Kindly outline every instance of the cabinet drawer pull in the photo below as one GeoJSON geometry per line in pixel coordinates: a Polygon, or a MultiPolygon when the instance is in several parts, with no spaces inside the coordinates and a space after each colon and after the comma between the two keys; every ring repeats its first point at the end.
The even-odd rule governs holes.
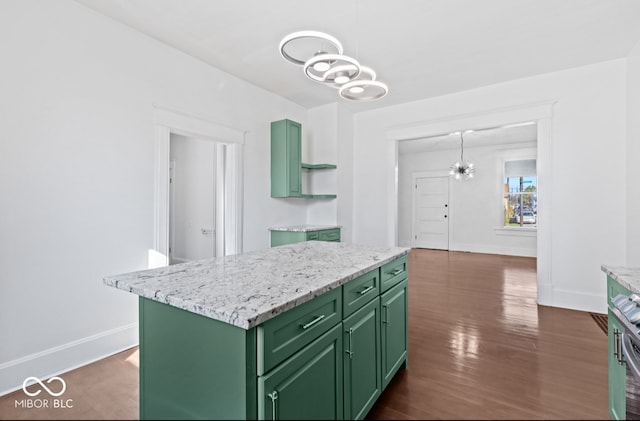
{"type": "Polygon", "coordinates": [[[389,272],[387,273],[393,276],[395,276],[399,274],[404,271],[402,268],[399,268],[392,271],[393,272],[389,272]]]}
{"type": "Polygon", "coordinates": [[[369,292],[375,288],[374,286],[370,286],[366,288],[359,293],[360,295],[364,295],[369,292]]]}
{"type": "Polygon", "coordinates": [[[277,391],[274,390],[273,392],[268,394],[267,396],[271,399],[272,405],[272,420],[276,420],[277,412],[277,405],[278,395],[277,391]]]}
{"type": "Polygon", "coordinates": [[[382,307],[384,311],[383,312],[384,319],[382,321],[383,324],[388,324],[388,307],[387,305],[383,305],[382,307]]]}
{"type": "Polygon", "coordinates": [[[319,322],[325,318],[325,315],[321,315],[316,317],[312,321],[306,324],[301,325],[302,329],[307,329],[311,327],[319,322]]]}

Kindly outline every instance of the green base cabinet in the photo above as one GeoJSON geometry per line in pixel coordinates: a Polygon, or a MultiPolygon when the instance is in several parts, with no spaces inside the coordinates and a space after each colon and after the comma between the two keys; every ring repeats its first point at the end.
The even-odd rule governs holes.
{"type": "Polygon", "coordinates": [[[609,308],[608,315],[608,382],[609,388],[608,397],[609,411],[612,418],[616,420],[622,420],[626,419],[626,364],[619,361],[618,354],[621,349],[620,343],[621,337],[620,335],[624,328],[614,317],[609,308]]]}
{"type": "Polygon", "coordinates": [[[398,369],[407,365],[407,276],[383,293],[382,279],[398,276],[404,256],[390,263],[395,268],[386,275],[377,268],[248,330],[145,298],[139,297],[140,371],[140,419],[363,419],[398,369]]]}
{"type": "Polygon", "coordinates": [[[257,415],[256,402],[257,379],[256,368],[256,329],[246,330],[168,305],[140,297],[139,301],[140,383],[140,419],[255,419],[257,415]]]}
{"type": "Polygon", "coordinates": [[[620,335],[624,328],[615,318],[612,312],[613,307],[611,299],[620,294],[630,295],[630,291],[608,276],[607,281],[608,321],[608,400],[609,412],[612,418],[616,420],[621,420],[626,419],[626,363],[620,362],[619,353],[621,352],[620,335]]]}
{"type": "Polygon", "coordinates": [[[341,238],[340,232],[340,228],[331,228],[331,229],[311,231],[280,231],[274,230],[270,231],[270,243],[271,247],[301,242],[314,240],[321,241],[340,242],[341,238]]]}
{"type": "Polygon", "coordinates": [[[381,375],[381,364],[380,349],[381,345],[380,332],[380,309],[379,298],[377,297],[344,321],[343,326],[343,341],[345,349],[344,356],[344,419],[363,419],[369,411],[382,392],[381,375]]]}
{"type": "Polygon", "coordinates": [[[342,363],[342,349],[341,326],[337,325],[328,332],[287,360],[269,373],[258,380],[258,419],[271,420],[295,420],[308,419],[312,413],[313,419],[341,419],[343,414],[342,363]]]}
{"type": "Polygon", "coordinates": [[[402,365],[406,368],[407,362],[408,338],[408,311],[407,280],[406,278],[381,296],[382,322],[382,364],[383,386],[385,388],[402,365]]]}

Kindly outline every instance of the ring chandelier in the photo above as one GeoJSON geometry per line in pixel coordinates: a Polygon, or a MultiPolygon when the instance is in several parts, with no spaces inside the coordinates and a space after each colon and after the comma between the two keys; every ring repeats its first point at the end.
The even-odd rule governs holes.
{"type": "Polygon", "coordinates": [[[383,98],[388,92],[388,85],[376,79],[377,75],[371,68],[362,65],[354,58],[344,55],[342,44],[334,37],[326,33],[315,31],[298,31],[285,36],[280,43],[279,48],[282,57],[294,64],[302,66],[306,76],[312,80],[323,83],[338,90],[340,97],[353,101],[368,101],[383,98]]]}

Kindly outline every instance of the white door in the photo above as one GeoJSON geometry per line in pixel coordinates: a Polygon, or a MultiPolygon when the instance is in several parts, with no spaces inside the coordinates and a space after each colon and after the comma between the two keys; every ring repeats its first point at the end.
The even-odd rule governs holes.
{"type": "Polygon", "coordinates": [[[415,192],[414,234],[415,247],[422,248],[449,250],[449,225],[448,221],[449,215],[448,208],[449,177],[425,177],[416,179],[415,192]]]}

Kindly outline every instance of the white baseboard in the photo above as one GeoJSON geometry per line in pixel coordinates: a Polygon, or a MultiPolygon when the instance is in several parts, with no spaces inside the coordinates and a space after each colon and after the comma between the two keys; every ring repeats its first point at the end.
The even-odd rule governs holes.
{"type": "Polygon", "coordinates": [[[607,313],[607,307],[606,296],[602,296],[598,294],[592,294],[554,288],[553,291],[553,306],[558,307],[571,309],[590,312],[607,313]]]}
{"type": "Polygon", "coordinates": [[[527,257],[537,257],[537,247],[529,248],[501,247],[489,245],[471,244],[464,244],[456,243],[450,246],[450,251],[459,251],[503,255],[527,257]]]}
{"type": "Polygon", "coordinates": [[[61,374],[104,358],[132,347],[138,345],[138,323],[131,324],[94,335],[7,362],[0,365],[0,396],[10,393],[21,388],[24,381],[27,377],[34,376],[40,379],[44,379],[61,374]]]}
{"type": "Polygon", "coordinates": [[[548,283],[542,284],[538,283],[537,298],[537,304],[549,306],[553,306],[553,285],[548,283]]]}

